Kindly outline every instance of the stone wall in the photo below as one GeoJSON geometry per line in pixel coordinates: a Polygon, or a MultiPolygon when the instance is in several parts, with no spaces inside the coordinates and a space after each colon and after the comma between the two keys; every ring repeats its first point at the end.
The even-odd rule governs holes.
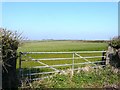
{"type": "Polygon", "coordinates": [[[120,68],[120,49],[115,49],[110,46],[109,45],[107,53],[106,64],[110,64],[110,65],[115,67],[116,68],[120,68]]]}

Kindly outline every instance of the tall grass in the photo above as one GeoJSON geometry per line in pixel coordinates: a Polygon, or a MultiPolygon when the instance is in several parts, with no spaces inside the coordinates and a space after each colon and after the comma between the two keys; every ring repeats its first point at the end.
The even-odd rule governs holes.
{"type": "Polygon", "coordinates": [[[69,75],[59,75],[59,74],[51,78],[45,79],[41,81],[34,81],[33,83],[33,87],[36,88],[44,88],[42,89],[49,88],[119,88],[120,82],[119,84],[120,78],[119,79],[120,74],[118,73],[114,73],[111,69],[111,67],[105,67],[107,68],[103,68],[94,70],[87,72],[81,71],[80,73],[76,73],[71,79],[69,75]]]}
{"type": "Polygon", "coordinates": [[[70,79],[70,75],[66,74],[68,75],[59,75],[59,74],[51,78],[45,79],[41,81],[35,81],[32,83],[34,88],[45,88],[43,89],[48,88],[120,88],[119,86],[120,84],[119,79],[120,81],[119,75],[120,77],[120,73],[116,73],[111,70],[111,67],[107,67],[105,68],[95,69],[88,72],[82,71],[79,72],[81,73],[75,73],[75,75],[71,78],[70,79]]]}

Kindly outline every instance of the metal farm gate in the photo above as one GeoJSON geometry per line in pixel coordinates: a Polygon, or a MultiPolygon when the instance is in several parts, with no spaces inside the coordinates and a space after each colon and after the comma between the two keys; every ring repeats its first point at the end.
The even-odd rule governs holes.
{"type": "Polygon", "coordinates": [[[22,86],[24,81],[29,83],[36,80],[40,80],[42,79],[51,77],[57,74],[58,73],[63,73],[67,72],[68,69],[59,69],[62,67],[68,67],[71,73],[71,76],[73,76],[75,71],[84,69],[83,68],[78,66],[81,65],[92,65],[91,68],[96,68],[101,66],[101,67],[105,66],[106,62],[105,59],[106,61],[106,51],[81,51],[77,52],[20,52],[19,55],[19,78],[21,82],[22,86]],[[46,55],[44,54],[48,55],[53,54],[54,56],[58,54],[64,55],[65,54],[71,56],[71,57],[67,58],[69,57],[63,57],[65,58],[61,57],[47,58],[43,56],[45,58],[31,57],[35,55],[39,56],[46,55]],[[55,64],[53,63],[57,61],[60,62],[61,60],[64,61],[66,61],[66,63],[60,64],[55,64]],[[98,61],[91,61],[87,59],[94,59],[92,58],[96,59],[94,58],[98,58],[102,59],[98,61]],[[92,56],[83,56],[80,54],[93,54],[92,56]],[[99,53],[102,54],[98,56],[94,56],[94,52],[95,53],[99,53]],[[83,60],[85,62],[79,62],[79,60],[83,60]],[[53,62],[52,65],[48,63],[50,62],[49,61],[53,62]],[[28,67],[23,67],[23,65],[28,65],[28,67]],[[35,66],[31,64],[35,64],[33,63],[38,64],[35,66]],[[50,70],[47,70],[48,68],[52,70],[48,71],[50,70]],[[67,61],[69,62],[71,63],[67,63],[67,61]],[[45,62],[46,60],[47,64],[45,62]],[[78,60],[77,62],[75,61],[78,60]],[[46,70],[41,70],[44,69],[46,70]],[[45,69],[46,67],[47,69],[45,69]]]}

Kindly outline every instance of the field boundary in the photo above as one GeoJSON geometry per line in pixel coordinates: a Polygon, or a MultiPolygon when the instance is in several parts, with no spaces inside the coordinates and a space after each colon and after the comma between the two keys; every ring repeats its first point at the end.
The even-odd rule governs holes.
{"type": "Polygon", "coordinates": [[[41,54],[39,55],[46,54],[72,54],[72,57],[70,58],[47,58],[37,59],[29,57],[31,60],[32,61],[37,62],[43,65],[44,66],[39,66],[29,67],[31,68],[35,68],[33,69],[38,68],[49,68],[55,71],[45,72],[31,73],[31,71],[30,71],[26,74],[24,75],[28,76],[28,79],[30,82],[36,80],[40,80],[45,78],[52,77],[48,75],[48,76],[40,78],[31,78],[31,76],[36,75],[51,74],[60,73],[64,73],[65,71],[66,70],[62,71],[64,70],[59,70],[55,67],[67,66],[71,66],[71,76],[75,75],[74,74],[74,71],[77,70],[83,69],[81,68],[75,68],[75,65],[79,65],[82,64],[80,65],[89,64],[95,65],[94,66],[90,68],[96,68],[100,66],[102,67],[106,65],[106,55],[104,55],[108,52],[106,51],[78,51],[76,52],[19,52],[19,79],[22,80],[23,76],[24,78],[23,73],[22,62],[24,61],[28,62],[30,60],[22,60],[22,55],[31,54],[41,54]],[[47,60],[66,60],[68,59],[72,60],[72,63],[70,64],[65,64],[49,65],[47,64],[42,62],[41,60],[44,60],[42,61],[47,60]],[[101,53],[101,56],[90,56],[84,57],[80,55],[82,53],[101,53]],[[89,61],[88,58],[101,58],[101,61],[97,61],[93,62],[89,61]],[[78,58],[85,60],[85,62],[83,63],[75,63],[75,59],[80,59],[78,58]],[[96,63],[104,63],[102,64],[98,66],[97,67],[96,63]],[[75,57],[76,56],[78,57],[75,57]]]}

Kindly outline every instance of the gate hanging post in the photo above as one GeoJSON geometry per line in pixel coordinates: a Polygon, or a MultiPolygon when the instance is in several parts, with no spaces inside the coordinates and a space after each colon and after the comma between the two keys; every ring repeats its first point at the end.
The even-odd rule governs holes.
{"type": "Polygon", "coordinates": [[[22,52],[19,52],[19,80],[20,84],[22,84],[21,81],[21,75],[22,77],[21,73],[22,75],[21,64],[22,52]]]}
{"type": "Polygon", "coordinates": [[[74,54],[73,52],[73,57],[72,64],[72,68],[71,79],[74,74],[74,54]]]}
{"type": "Polygon", "coordinates": [[[105,65],[106,61],[105,56],[106,53],[105,50],[103,50],[102,55],[102,65],[105,65]]]}

